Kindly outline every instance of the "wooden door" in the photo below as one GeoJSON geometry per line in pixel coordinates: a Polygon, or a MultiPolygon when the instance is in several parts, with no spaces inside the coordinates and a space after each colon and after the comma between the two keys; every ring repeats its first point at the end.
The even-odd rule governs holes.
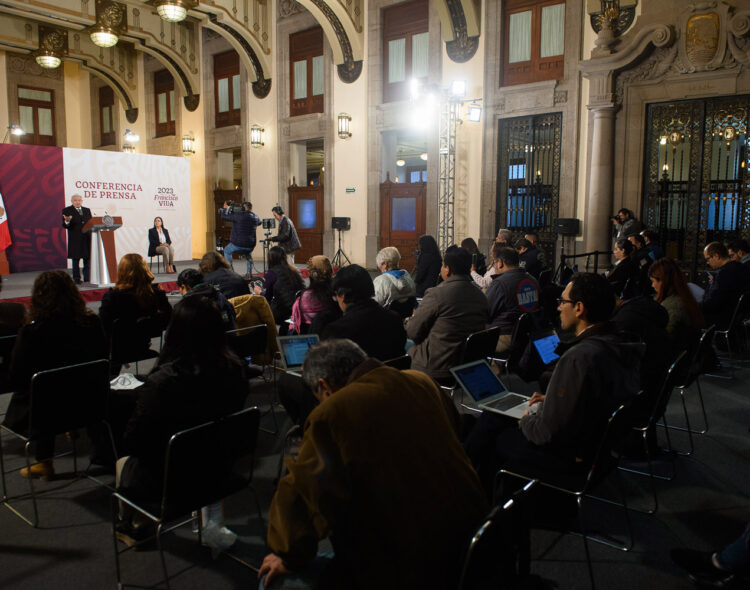
{"type": "Polygon", "coordinates": [[[415,264],[414,252],[417,247],[417,239],[425,233],[426,218],[425,205],[426,182],[410,183],[393,183],[388,176],[386,181],[380,185],[380,201],[381,215],[380,232],[381,238],[380,247],[393,246],[397,248],[401,255],[400,267],[410,272],[415,264]]]}
{"type": "Polygon", "coordinates": [[[323,185],[300,187],[294,184],[288,188],[289,194],[289,209],[287,213],[295,226],[301,243],[301,249],[295,252],[295,263],[304,264],[311,256],[323,254],[323,236],[325,223],[323,193],[323,185]]]}

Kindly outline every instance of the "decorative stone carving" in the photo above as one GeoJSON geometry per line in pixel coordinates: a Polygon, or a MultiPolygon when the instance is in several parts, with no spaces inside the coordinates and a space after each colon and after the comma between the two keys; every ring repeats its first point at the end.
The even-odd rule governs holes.
{"type": "Polygon", "coordinates": [[[555,90],[554,95],[554,105],[567,103],[568,99],[568,90],[555,90]]]}
{"type": "Polygon", "coordinates": [[[740,12],[734,16],[730,22],[729,27],[731,35],[728,36],[728,44],[732,55],[735,60],[746,65],[750,65],[750,10],[740,12]]]}
{"type": "Polygon", "coordinates": [[[681,73],[693,73],[699,71],[708,71],[717,69],[723,66],[727,45],[727,33],[726,28],[729,18],[729,7],[723,3],[719,5],[715,0],[704,0],[689,5],[680,18],[680,30],[683,36],[678,44],[679,56],[677,67],[681,73]]]}
{"type": "Polygon", "coordinates": [[[253,94],[258,98],[262,99],[268,96],[270,92],[272,84],[271,79],[259,77],[256,81],[252,83],[253,94]]]}
{"type": "Polygon", "coordinates": [[[126,118],[129,123],[133,124],[137,121],[138,115],[138,108],[132,108],[125,111],[126,118]]]}
{"type": "Polygon", "coordinates": [[[279,18],[286,18],[292,16],[301,12],[304,10],[302,6],[295,1],[297,0],[280,0],[278,3],[278,14],[279,18]]]}
{"type": "MultiPolygon", "coordinates": [[[[611,24],[613,32],[616,37],[622,35],[633,23],[635,16],[635,6],[619,8],[619,16],[611,24]]],[[[602,28],[601,17],[603,13],[590,14],[590,23],[593,30],[598,34],[599,34],[602,28]]]]}
{"type": "Polygon", "coordinates": [[[23,74],[58,80],[62,80],[62,68],[49,69],[43,68],[37,64],[33,58],[15,54],[8,54],[9,58],[8,63],[9,71],[16,74],[23,74]]]}
{"type": "Polygon", "coordinates": [[[615,100],[617,104],[622,104],[625,85],[638,81],[659,79],[665,75],[672,67],[676,59],[678,50],[676,44],[669,47],[663,47],[655,49],[647,59],[640,63],[637,67],[624,71],[617,76],[615,88],[615,100]]]}
{"type": "Polygon", "coordinates": [[[337,69],[339,77],[344,83],[351,83],[357,80],[362,70],[362,60],[354,61],[353,52],[350,40],[341,22],[338,17],[326,2],[325,0],[310,0],[322,13],[327,19],[335,34],[341,50],[344,60],[343,64],[338,64],[337,69]]]}
{"type": "Polygon", "coordinates": [[[183,100],[184,104],[186,108],[189,112],[194,112],[198,108],[200,99],[200,94],[190,94],[185,96],[183,100]]]}
{"type": "Polygon", "coordinates": [[[346,62],[337,66],[337,70],[339,77],[343,82],[350,83],[356,81],[362,72],[363,64],[362,60],[346,62]]]}
{"type": "Polygon", "coordinates": [[[479,42],[478,36],[468,36],[467,29],[466,17],[464,13],[464,8],[460,0],[444,0],[449,12],[451,23],[453,30],[454,40],[446,42],[446,51],[451,60],[458,63],[463,63],[471,59],[475,54],[478,48],[479,42]]]}

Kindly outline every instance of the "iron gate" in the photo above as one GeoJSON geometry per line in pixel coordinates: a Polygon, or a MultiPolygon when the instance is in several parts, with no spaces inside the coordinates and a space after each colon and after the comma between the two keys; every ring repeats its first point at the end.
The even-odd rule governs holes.
{"type": "Polygon", "coordinates": [[[723,241],[741,237],[747,239],[750,228],[750,185],[747,132],[750,109],[750,95],[648,105],[642,218],[647,226],[657,231],[666,255],[679,261],[684,270],[694,278],[706,265],[701,251],[710,241],[723,241]]]}

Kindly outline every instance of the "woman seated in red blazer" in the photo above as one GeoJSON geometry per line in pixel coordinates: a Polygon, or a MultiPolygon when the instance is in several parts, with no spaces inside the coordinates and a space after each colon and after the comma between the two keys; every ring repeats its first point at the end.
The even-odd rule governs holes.
{"type": "Polygon", "coordinates": [[[148,231],[149,245],[148,256],[151,257],[159,255],[163,256],[165,264],[166,272],[171,274],[176,272],[174,264],[174,249],[168,231],[164,226],[162,217],[155,217],[154,222],[154,226],[148,231]]]}

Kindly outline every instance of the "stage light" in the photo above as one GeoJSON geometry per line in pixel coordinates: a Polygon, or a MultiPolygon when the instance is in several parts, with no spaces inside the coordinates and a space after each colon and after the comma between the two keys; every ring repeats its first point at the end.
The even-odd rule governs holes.
{"type": "Polygon", "coordinates": [[[467,113],[467,119],[472,122],[480,122],[481,118],[482,109],[480,106],[472,104],[468,106],[467,113]]]}
{"type": "Polygon", "coordinates": [[[351,125],[352,117],[348,114],[343,112],[338,114],[338,137],[342,139],[348,139],[352,136],[351,129],[351,125]]]}
{"type": "Polygon", "coordinates": [[[4,138],[2,143],[5,143],[9,135],[21,136],[25,135],[25,131],[21,127],[20,125],[16,124],[10,124],[7,128],[4,138]]]}
{"type": "Polygon", "coordinates": [[[250,143],[251,147],[256,148],[260,148],[264,146],[264,128],[256,124],[251,126],[250,133],[250,143]]]}
{"type": "Polygon", "coordinates": [[[189,156],[195,153],[195,140],[191,132],[190,132],[182,137],[182,152],[184,156],[189,156]]]}
{"type": "Polygon", "coordinates": [[[466,92],[466,82],[463,80],[454,80],[451,85],[451,96],[459,98],[465,96],[466,92]]]}

